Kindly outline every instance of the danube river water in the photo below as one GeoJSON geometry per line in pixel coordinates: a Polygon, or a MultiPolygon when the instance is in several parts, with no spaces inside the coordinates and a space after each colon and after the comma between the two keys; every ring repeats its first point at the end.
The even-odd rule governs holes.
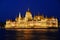
{"type": "Polygon", "coordinates": [[[48,31],[52,29],[20,29],[10,30],[12,29],[8,30],[4,29],[0,29],[0,40],[58,40],[58,36],[59,38],[58,34],[59,32],[58,31],[54,31],[54,30],[58,30],[56,29],[55,29],[52,31],[48,31]],[[47,31],[46,32],[46,30],[47,30],[47,31]]]}

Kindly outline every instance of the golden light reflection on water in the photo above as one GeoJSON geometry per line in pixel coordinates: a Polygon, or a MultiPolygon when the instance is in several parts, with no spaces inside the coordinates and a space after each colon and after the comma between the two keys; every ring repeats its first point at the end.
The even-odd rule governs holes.
{"type": "MultiPolygon", "coordinates": [[[[29,30],[29,29],[24,29],[24,30],[22,30],[20,29],[21,31],[18,30],[18,32],[16,32],[16,35],[17,37],[16,37],[16,40],[55,40],[56,39],[56,36],[53,36],[57,34],[51,34],[46,31],[48,29],[44,29],[45,31],[40,31],[43,30],[43,29],[41,29],[40,30],[38,29],[37,30],[35,29],[35,30],[34,29],[31,29],[29,30]],[[49,36],[49,34],[51,35],[49,36]],[[48,33],[48,34],[47,33],[48,33]],[[48,35],[48,36],[47,35],[48,35]]],[[[54,33],[53,31],[50,31],[54,33]]],[[[55,28],[54,30],[56,30],[55,28]]]]}

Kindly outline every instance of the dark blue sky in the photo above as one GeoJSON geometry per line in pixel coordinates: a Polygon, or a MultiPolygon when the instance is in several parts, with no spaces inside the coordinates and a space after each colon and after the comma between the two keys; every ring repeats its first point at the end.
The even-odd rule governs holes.
{"type": "Polygon", "coordinates": [[[16,19],[14,18],[18,15],[19,11],[22,15],[23,17],[28,8],[30,8],[30,10],[34,16],[34,13],[36,16],[39,11],[42,16],[43,13],[46,17],[46,14],[48,16],[52,16],[56,17],[60,19],[59,16],[60,18],[60,0],[0,0],[0,22],[3,22],[7,19],[16,19]]]}

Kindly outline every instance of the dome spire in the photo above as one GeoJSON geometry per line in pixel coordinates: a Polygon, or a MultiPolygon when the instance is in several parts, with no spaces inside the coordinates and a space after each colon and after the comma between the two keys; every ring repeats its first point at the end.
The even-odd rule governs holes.
{"type": "Polygon", "coordinates": [[[30,10],[28,7],[28,12],[30,10]]]}

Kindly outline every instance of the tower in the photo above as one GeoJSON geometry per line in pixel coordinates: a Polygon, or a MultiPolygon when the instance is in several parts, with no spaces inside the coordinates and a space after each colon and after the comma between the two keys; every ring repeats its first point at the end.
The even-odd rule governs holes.
{"type": "Polygon", "coordinates": [[[21,15],[19,11],[19,15],[15,20],[15,21],[20,22],[21,20],[21,15]]]}
{"type": "Polygon", "coordinates": [[[27,12],[26,10],[25,20],[32,20],[32,15],[29,9],[29,7],[27,12]]]}
{"type": "Polygon", "coordinates": [[[18,18],[21,19],[21,15],[19,11],[19,15],[18,18]]]}

